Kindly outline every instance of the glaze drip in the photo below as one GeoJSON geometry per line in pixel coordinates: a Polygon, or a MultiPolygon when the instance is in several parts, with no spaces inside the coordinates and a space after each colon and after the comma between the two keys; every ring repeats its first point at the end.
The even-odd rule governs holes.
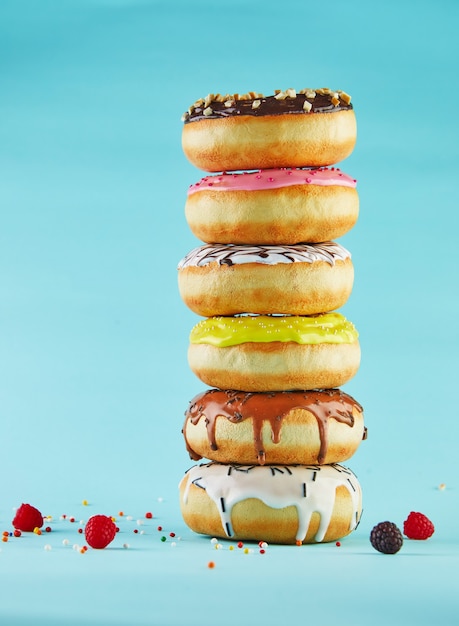
{"type": "Polygon", "coordinates": [[[265,464],[265,453],[262,435],[264,422],[270,423],[272,443],[278,444],[281,439],[282,420],[294,409],[303,409],[309,412],[316,418],[321,442],[317,460],[318,465],[323,464],[328,448],[328,425],[331,418],[350,427],[354,425],[353,410],[363,411],[362,406],[350,396],[338,389],[332,389],[308,391],[290,391],[250,393],[232,390],[212,389],[195,396],[185,414],[185,426],[183,430],[187,450],[191,458],[196,461],[202,458],[191,447],[186,437],[186,426],[188,422],[195,426],[201,419],[205,420],[209,444],[212,450],[217,450],[218,446],[215,436],[217,418],[222,416],[234,424],[250,418],[253,425],[254,448],[260,466],[265,464]]]}
{"type": "Polygon", "coordinates": [[[211,463],[193,466],[181,481],[186,481],[183,497],[183,504],[187,503],[191,485],[204,489],[215,504],[219,512],[223,531],[228,538],[234,535],[231,516],[233,507],[239,502],[252,498],[257,498],[270,508],[280,509],[292,506],[296,507],[298,518],[297,541],[302,542],[306,537],[313,513],[320,513],[320,523],[314,539],[317,543],[323,541],[331,521],[336,495],[336,489],[341,486],[346,488],[351,498],[353,510],[349,522],[349,531],[354,530],[359,523],[361,512],[361,490],[358,480],[351,470],[339,464],[317,466],[313,465],[267,466],[253,465],[249,466],[211,463]]]}

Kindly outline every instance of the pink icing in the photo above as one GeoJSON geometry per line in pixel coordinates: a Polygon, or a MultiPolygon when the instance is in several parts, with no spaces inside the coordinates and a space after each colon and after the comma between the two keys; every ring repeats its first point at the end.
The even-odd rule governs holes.
{"type": "Polygon", "coordinates": [[[349,187],[356,187],[356,180],[344,173],[338,168],[330,168],[305,169],[293,168],[268,169],[251,172],[235,173],[224,173],[210,176],[206,176],[196,183],[191,185],[188,190],[188,195],[211,188],[217,191],[235,191],[240,190],[253,191],[305,184],[310,184],[322,186],[333,185],[349,187]]]}

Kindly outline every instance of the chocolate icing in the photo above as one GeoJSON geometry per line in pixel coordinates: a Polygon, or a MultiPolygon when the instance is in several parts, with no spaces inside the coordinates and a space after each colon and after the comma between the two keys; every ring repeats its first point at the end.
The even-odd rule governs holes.
{"type": "MultiPolygon", "coordinates": [[[[196,461],[202,458],[191,447],[186,438],[186,426],[188,421],[195,426],[204,417],[207,429],[209,444],[212,450],[217,450],[218,446],[215,437],[216,421],[219,416],[227,418],[230,422],[237,423],[248,418],[252,419],[255,451],[260,465],[265,464],[265,453],[262,438],[262,428],[265,421],[270,423],[273,443],[278,444],[281,438],[282,419],[294,409],[303,409],[311,413],[317,420],[321,444],[317,459],[319,465],[323,464],[328,448],[328,423],[331,418],[350,427],[354,425],[353,409],[363,412],[363,408],[350,396],[338,389],[331,389],[307,391],[285,391],[252,393],[232,390],[209,389],[194,398],[185,414],[185,426],[182,431],[185,438],[186,447],[191,459],[196,461]]],[[[366,438],[366,428],[363,436],[366,438]]]]}
{"type": "Polygon", "coordinates": [[[314,97],[301,93],[296,93],[294,97],[287,97],[283,99],[279,99],[274,96],[264,96],[247,99],[233,99],[230,95],[226,101],[232,101],[231,106],[226,106],[223,99],[207,101],[197,101],[184,116],[183,122],[187,123],[204,119],[218,119],[224,117],[232,117],[247,115],[257,117],[271,115],[323,113],[329,113],[353,109],[353,105],[340,97],[340,92],[321,93],[316,90],[314,97]],[[311,106],[310,111],[304,111],[305,100],[309,102],[311,106]],[[260,105],[254,109],[253,105],[254,101],[259,101],[260,105]],[[332,98],[337,98],[333,103],[332,98]]]}

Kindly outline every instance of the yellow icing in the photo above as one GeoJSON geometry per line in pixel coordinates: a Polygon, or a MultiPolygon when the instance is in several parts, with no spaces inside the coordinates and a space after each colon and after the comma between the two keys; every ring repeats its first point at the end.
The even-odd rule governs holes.
{"type": "Polygon", "coordinates": [[[342,315],[338,313],[329,313],[315,316],[269,316],[265,315],[232,317],[217,316],[208,318],[199,322],[192,330],[190,336],[190,342],[196,344],[209,344],[215,347],[227,347],[249,342],[263,343],[276,342],[294,342],[300,344],[339,343],[352,343],[357,340],[358,334],[353,324],[342,315]]]}

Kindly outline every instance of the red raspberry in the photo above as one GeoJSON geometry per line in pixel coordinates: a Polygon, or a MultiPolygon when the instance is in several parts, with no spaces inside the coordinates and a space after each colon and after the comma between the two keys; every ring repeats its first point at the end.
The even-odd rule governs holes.
{"type": "Polygon", "coordinates": [[[417,512],[411,512],[408,516],[403,525],[403,533],[410,539],[421,540],[425,540],[432,536],[434,532],[434,525],[424,514],[417,512]]]}
{"type": "Polygon", "coordinates": [[[43,517],[39,510],[29,504],[25,504],[23,503],[17,510],[14,518],[12,524],[15,529],[26,532],[33,532],[35,528],[41,528],[44,522],[43,517]]]}
{"type": "Polygon", "coordinates": [[[116,526],[110,517],[103,515],[93,515],[88,521],[85,527],[85,539],[90,546],[95,549],[103,549],[111,543],[115,537],[116,533],[116,526]]]}

